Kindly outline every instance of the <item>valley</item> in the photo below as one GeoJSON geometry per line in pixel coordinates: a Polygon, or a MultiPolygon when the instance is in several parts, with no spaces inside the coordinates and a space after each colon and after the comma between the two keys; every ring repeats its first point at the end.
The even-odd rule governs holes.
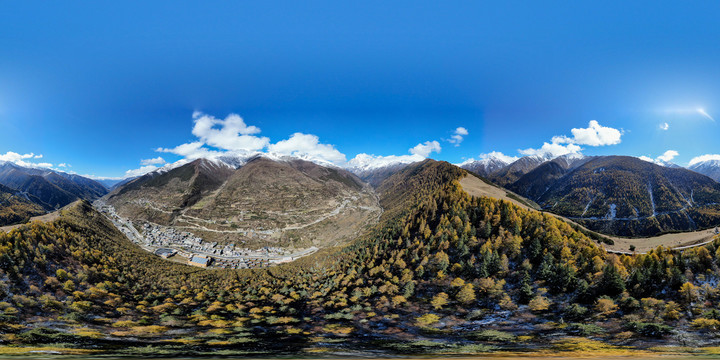
{"type": "MultiPolygon", "coordinates": [[[[237,269],[260,268],[290,262],[318,251],[317,247],[294,249],[285,249],[273,247],[265,247],[258,249],[253,249],[237,247],[233,244],[222,246],[215,242],[209,242],[188,232],[178,232],[175,227],[163,226],[146,222],[139,224],[134,224],[131,220],[121,217],[112,206],[108,205],[102,200],[98,200],[93,203],[93,207],[111,221],[116,228],[124,234],[131,241],[144,250],[174,262],[203,267],[237,269]],[[192,261],[196,257],[207,259],[207,263],[199,264],[192,261]]],[[[244,234],[243,230],[234,230],[244,234]]]]}
{"type": "Polygon", "coordinates": [[[293,249],[338,246],[354,238],[363,229],[376,223],[382,213],[378,198],[372,188],[350,173],[339,169],[322,167],[312,163],[295,159],[283,160],[256,157],[246,160],[233,160],[231,164],[201,160],[161,173],[152,173],[121,186],[106,197],[107,203],[115,207],[120,215],[131,220],[166,226],[192,233],[208,242],[254,249],[273,247],[293,249]],[[235,163],[242,164],[235,169],[235,163]]]}

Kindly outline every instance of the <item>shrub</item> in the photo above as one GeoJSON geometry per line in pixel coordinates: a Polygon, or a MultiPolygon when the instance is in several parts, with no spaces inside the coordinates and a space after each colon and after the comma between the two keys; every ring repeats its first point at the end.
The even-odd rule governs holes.
{"type": "Polygon", "coordinates": [[[473,333],[471,336],[471,338],[481,341],[494,342],[507,342],[512,341],[516,339],[515,335],[506,332],[495,330],[483,330],[473,333]]]}
{"type": "Polygon", "coordinates": [[[440,317],[438,315],[434,314],[428,313],[417,318],[416,320],[419,326],[428,326],[433,324],[439,321],[440,317]]]}
{"type": "Polygon", "coordinates": [[[605,330],[599,326],[592,324],[573,323],[569,324],[566,330],[571,334],[582,336],[589,336],[601,334],[605,332],[605,330]]]}
{"type": "Polygon", "coordinates": [[[672,327],[659,323],[632,322],[627,325],[629,330],[646,337],[660,338],[664,336],[672,333],[672,327]]]}

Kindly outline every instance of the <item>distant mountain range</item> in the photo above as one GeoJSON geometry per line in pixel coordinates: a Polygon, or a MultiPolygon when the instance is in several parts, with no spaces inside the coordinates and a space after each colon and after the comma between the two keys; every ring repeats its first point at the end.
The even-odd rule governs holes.
{"type": "Polygon", "coordinates": [[[705,161],[699,162],[688,167],[691,170],[700,173],[709,177],[716,181],[720,181],[720,160],[707,160],[705,161]]]}
{"type": "MultiPolygon", "coordinates": [[[[240,156],[198,160],[178,167],[166,167],[142,177],[119,184],[107,199],[131,219],[150,221],[161,224],[198,227],[187,220],[192,217],[215,222],[211,230],[232,226],[250,225],[248,218],[267,220],[251,223],[256,227],[275,230],[287,227],[291,221],[278,211],[306,209],[313,206],[328,209],[332,198],[339,202],[337,189],[324,189],[331,177],[333,186],[344,183],[343,194],[351,194],[365,202],[372,190],[363,190],[366,184],[376,188],[386,179],[417,162],[414,157],[400,157],[377,163],[370,161],[355,164],[348,169],[314,163],[293,157],[255,154],[251,156],[240,156]],[[303,193],[304,202],[289,201],[288,197],[296,197],[303,193]],[[313,173],[326,173],[323,179],[313,173]],[[225,219],[223,225],[218,225],[218,219],[225,219]],[[241,205],[239,198],[245,199],[241,205]]],[[[544,209],[572,219],[590,228],[604,233],[627,236],[645,236],[671,231],[683,231],[715,226],[720,220],[720,184],[704,175],[669,163],[660,164],[626,156],[606,156],[588,157],[576,153],[557,157],[527,156],[510,163],[496,156],[462,164],[464,168],[537,203],[544,209]]],[[[717,164],[706,163],[695,170],[709,172],[718,168],[717,164]]],[[[209,237],[231,240],[232,236],[218,237],[208,233],[209,237]]],[[[293,220],[300,224],[308,221],[309,217],[293,220]]]]}
{"type": "MultiPolygon", "coordinates": [[[[714,226],[720,222],[720,184],[705,175],[670,164],[663,166],[633,157],[621,156],[601,156],[597,157],[565,156],[550,158],[527,156],[489,173],[477,173],[492,181],[536,202],[544,209],[570,218],[592,229],[606,233],[627,236],[655,235],[662,232],[691,230],[714,226]]],[[[713,169],[717,169],[717,164],[705,164],[697,169],[712,174],[713,169]]],[[[475,164],[465,164],[464,168],[472,169],[475,164]]]]}
{"type": "MultiPolygon", "coordinates": [[[[48,169],[26,168],[8,162],[0,163],[0,197],[7,212],[0,225],[13,223],[41,213],[58,209],[78,199],[95,200],[111,192],[108,199],[130,218],[171,225],[198,226],[187,221],[192,217],[215,222],[205,230],[216,234],[217,229],[244,224],[270,229],[293,228],[301,226],[315,214],[347,202],[353,208],[373,208],[374,191],[385,179],[422,160],[416,156],[388,157],[378,161],[374,156],[358,157],[345,168],[323,163],[319,164],[294,157],[269,154],[247,154],[175,163],[140,177],[103,182],[48,169]],[[310,211],[299,216],[301,208],[310,211]],[[284,209],[294,209],[293,216],[284,209]]],[[[527,156],[508,163],[507,158],[489,156],[481,160],[464,163],[460,166],[539,204],[544,209],[565,216],[601,232],[630,236],[689,230],[716,225],[720,212],[720,189],[717,182],[720,178],[720,160],[709,160],[695,164],[688,170],[671,163],[648,162],[634,157],[613,156],[587,157],[577,154],[559,156],[527,156]]],[[[291,231],[283,236],[308,237],[311,231],[300,236],[291,231]]],[[[229,239],[233,236],[220,237],[210,234],[210,238],[229,239]]]]}
{"type": "Polygon", "coordinates": [[[460,167],[482,176],[487,177],[495,172],[508,166],[510,163],[505,160],[498,157],[491,156],[484,159],[468,162],[461,164],[460,163],[460,167]]]}
{"type": "Polygon", "coordinates": [[[56,210],[78,200],[93,200],[103,196],[108,192],[107,188],[98,182],[81,176],[47,169],[27,168],[8,162],[1,162],[0,167],[0,183],[3,187],[1,196],[4,204],[12,204],[14,209],[22,208],[19,213],[24,214],[17,217],[7,216],[0,224],[6,225],[27,220],[25,215],[35,216],[44,212],[56,210]]]}

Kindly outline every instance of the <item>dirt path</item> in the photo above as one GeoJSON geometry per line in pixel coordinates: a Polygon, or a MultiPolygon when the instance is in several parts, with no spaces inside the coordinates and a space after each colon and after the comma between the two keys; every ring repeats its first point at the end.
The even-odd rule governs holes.
{"type": "MultiPolygon", "coordinates": [[[[682,249],[700,246],[710,242],[714,239],[715,235],[714,229],[689,232],[666,234],[654,237],[636,238],[624,238],[602,234],[604,236],[613,240],[615,245],[602,244],[608,252],[621,253],[632,254],[629,250],[631,245],[635,247],[635,253],[643,253],[661,246],[677,249],[682,249]]],[[[506,190],[486,183],[479,179],[473,176],[467,176],[460,180],[460,184],[467,193],[474,196],[484,196],[509,201],[525,209],[535,210],[517,200],[510,198],[506,190]]],[[[567,218],[547,212],[544,212],[564,221],[582,227],[582,226],[567,218]]]]}

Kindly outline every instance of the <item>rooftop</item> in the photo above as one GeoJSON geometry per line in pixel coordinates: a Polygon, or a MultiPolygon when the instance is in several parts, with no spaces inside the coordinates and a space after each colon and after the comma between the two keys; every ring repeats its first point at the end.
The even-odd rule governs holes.
{"type": "Polygon", "coordinates": [[[193,264],[194,263],[202,265],[208,265],[210,260],[208,257],[196,255],[193,255],[190,260],[193,264]]]}

